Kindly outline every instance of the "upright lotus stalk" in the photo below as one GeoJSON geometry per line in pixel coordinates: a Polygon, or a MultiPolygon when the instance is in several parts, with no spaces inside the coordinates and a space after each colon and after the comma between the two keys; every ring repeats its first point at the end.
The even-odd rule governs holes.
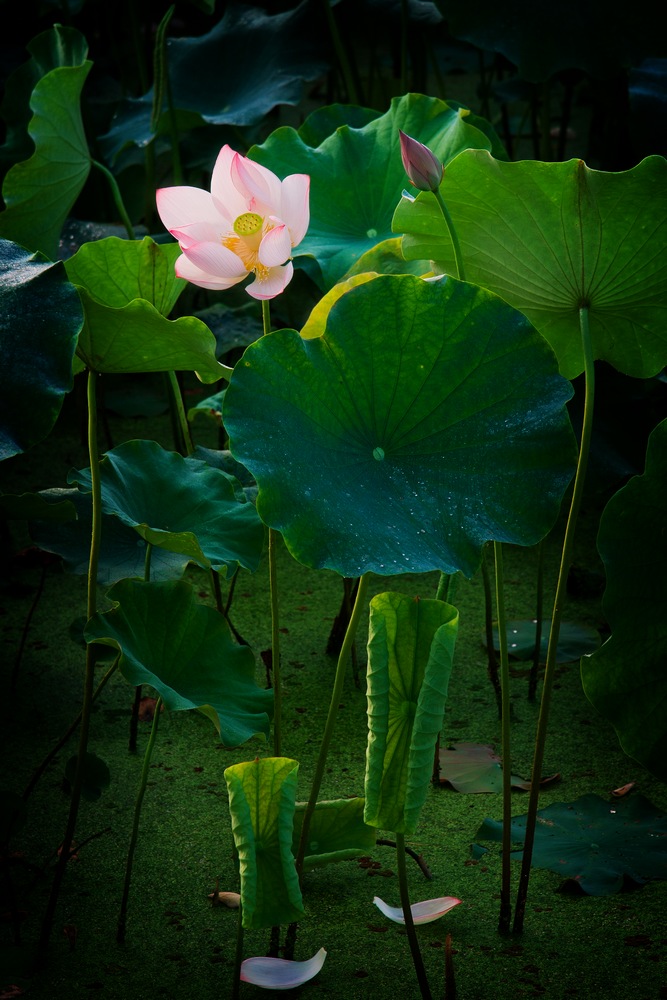
{"type": "Polygon", "coordinates": [[[404,168],[412,184],[420,191],[431,191],[435,196],[442,213],[451,238],[457,267],[457,273],[460,280],[465,280],[463,260],[458,237],[449,211],[441,193],[440,188],[445,172],[443,164],[428,147],[399,130],[402,160],[404,168]]]}
{"type": "MultiPolygon", "coordinates": [[[[253,280],[245,286],[248,294],[261,301],[264,333],[270,333],[268,301],[283,292],[293,275],[291,252],[303,239],[309,224],[309,176],[294,173],[281,180],[268,169],[234,151],[226,144],[219,153],[212,173],[210,192],[190,186],[163,187],[156,194],[157,209],[163,224],[178,242],[182,252],[175,265],[176,274],[198,286],[212,290],[225,290],[251,276],[253,280]]],[[[275,697],[274,726],[274,754],[281,755],[281,695],[276,555],[277,533],[269,528],[269,572],[271,599],[273,684],[275,697]]]]}

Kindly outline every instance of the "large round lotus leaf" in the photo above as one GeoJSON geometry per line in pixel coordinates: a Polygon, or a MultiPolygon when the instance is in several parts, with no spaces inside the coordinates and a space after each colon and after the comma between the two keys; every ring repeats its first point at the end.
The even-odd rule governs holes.
{"type": "MultiPolygon", "coordinates": [[[[204,568],[212,568],[232,574],[239,564],[252,571],[258,567],[264,539],[264,529],[251,502],[239,502],[238,483],[233,477],[194,458],[185,458],[174,452],[167,451],[154,441],[137,440],[124,443],[106,453],[100,467],[103,512],[115,516],[132,528],[148,543],[185,556],[204,568]]],[[[85,491],[91,489],[90,469],[70,472],[67,480],[85,491]]]]}
{"type": "Polygon", "coordinates": [[[344,124],[313,149],[298,132],[286,127],[278,129],[260,146],[251,147],[249,155],[282,177],[291,173],[304,173],[310,176],[310,224],[307,234],[295,250],[296,259],[312,256],[318,265],[311,274],[323,290],[328,290],[354,266],[361,255],[391,236],[392,217],[403,190],[409,183],[401,159],[399,129],[427,144],[445,164],[462,150],[471,147],[491,150],[497,156],[503,156],[502,147],[491,126],[459,105],[416,94],[408,94],[393,99],[388,111],[357,129],[344,124]]]}
{"type": "MultiPolygon", "coordinates": [[[[667,160],[652,155],[628,171],[613,173],[590,169],[579,159],[557,164],[535,161],[501,162],[484,151],[466,149],[448,167],[441,187],[462,247],[466,278],[494,291],[524,313],[554,348],[563,375],[572,379],[584,370],[579,318],[580,307],[588,306],[594,355],[633,377],[650,377],[667,365],[667,160]]],[[[457,274],[450,236],[436,200],[429,191],[413,201],[403,198],[393,219],[394,232],[404,232],[403,251],[406,257],[437,261],[445,272],[457,274]]]]}
{"type": "Polygon", "coordinates": [[[582,679],[585,693],[600,713],[614,725],[624,750],[663,780],[667,780],[667,620],[667,540],[664,533],[667,520],[667,420],[654,429],[649,439],[645,473],[630,480],[607,504],[600,523],[598,547],[606,569],[607,583],[603,604],[612,635],[598,651],[581,659],[582,679]]]}
{"type": "Polygon", "coordinates": [[[0,461],[30,448],[49,434],[60,411],[64,397],[72,387],[72,361],[83,319],[81,305],[75,288],[67,279],[63,265],[46,261],[41,254],[30,254],[24,248],[6,240],[0,240],[0,461]]]}
{"type": "Polygon", "coordinates": [[[324,335],[305,341],[294,331],[278,331],[249,347],[234,371],[222,411],[233,455],[253,473],[259,488],[257,509],[265,523],[281,531],[293,555],[308,566],[331,568],[351,578],[367,571],[387,575],[436,569],[472,575],[478,566],[482,543],[490,539],[528,545],[536,543],[553,525],[573,469],[574,441],[565,406],[572,387],[558,373],[554,355],[525,318],[493,294],[451,278],[428,283],[412,276],[378,276],[347,292],[331,307],[324,335]]]}

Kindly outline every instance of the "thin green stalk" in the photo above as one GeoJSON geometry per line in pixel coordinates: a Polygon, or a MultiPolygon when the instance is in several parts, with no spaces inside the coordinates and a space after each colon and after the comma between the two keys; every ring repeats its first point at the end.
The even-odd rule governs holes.
{"type": "Polygon", "coordinates": [[[553,610],[536,735],[521,873],[514,918],[514,933],[521,933],[523,928],[533,850],[540,789],[551,695],[555,675],[557,650],[562,616],[567,594],[567,579],[573,556],[575,532],[583,494],[591,443],[595,388],[595,366],[589,324],[588,306],[579,309],[581,338],[584,358],[585,390],[584,413],[580,445],[573,490],[564,538],[553,610]]]}
{"type": "Polygon", "coordinates": [[[438,188],[434,193],[446,223],[452,243],[457,269],[457,275],[460,281],[465,281],[465,273],[462,253],[456,229],[446,204],[438,188]]]}
{"type": "Polygon", "coordinates": [[[233,989],[231,1000],[239,1000],[241,979],[240,981],[241,966],[243,958],[244,936],[244,931],[242,921],[242,903],[239,901],[236,943],[235,951],[233,989]]]}
{"type": "Polygon", "coordinates": [[[481,566],[483,586],[485,598],[485,634],[487,650],[487,671],[494,690],[498,713],[498,718],[502,720],[502,689],[499,675],[498,662],[495,651],[493,632],[493,616],[491,580],[486,557],[487,545],[485,545],[482,554],[481,566]]]}
{"type": "Polygon", "coordinates": [[[113,174],[108,168],[98,161],[94,159],[91,161],[93,166],[103,173],[109,183],[116,208],[130,240],[135,240],[135,235],[134,229],[124,204],[116,179],[113,174]]]}
{"type": "Polygon", "coordinates": [[[535,645],[529,680],[528,700],[534,702],[536,698],[537,683],[541,651],[543,608],[544,580],[544,555],[545,547],[543,538],[538,544],[538,557],[535,617],[536,621],[535,636],[535,645]]]}
{"type": "MultiPolygon", "coordinates": [[[[88,745],[94,688],[95,660],[93,644],[87,644],[77,763],[71,793],[69,814],[48,902],[42,924],[38,948],[41,955],[47,950],[52,929],[59,892],[70,855],[81,798],[84,778],[84,763],[88,745]]],[[[101,535],[101,484],[99,466],[98,437],[98,421],[96,391],[98,374],[89,370],[87,383],[88,431],[88,447],[91,476],[92,527],[87,586],[87,620],[96,613],[97,581],[101,535]]]]}
{"type": "MultiPolygon", "coordinates": [[[[274,695],[274,750],[275,756],[281,756],[282,714],[282,693],[280,659],[279,603],[278,596],[277,569],[277,549],[279,532],[272,528],[268,528],[268,554],[272,635],[271,646],[272,652],[271,661],[274,695]]],[[[271,329],[269,300],[262,300],[263,334],[268,335],[271,329]]]]}
{"type": "Polygon", "coordinates": [[[360,576],[354,605],[338,659],[327,719],[317,760],[309,798],[304,814],[302,827],[296,862],[297,873],[301,875],[308,842],[310,825],[317,801],[324,773],[329,748],[335,727],[344,681],[346,667],[357,629],[362,610],[365,606],[369,579],[369,573],[360,576]]]}
{"type": "Polygon", "coordinates": [[[504,596],[504,578],[502,544],[494,541],[496,589],[497,626],[499,638],[499,649],[501,684],[501,737],[503,809],[501,890],[498,932],[505,934],[509,933],[511,917],[511,866],[510,868],[512,806],[511,801],[511,736],[510,718],[511,708],[509,687],[510,680],[504,596]]]}
{"type": "Polygon", "coordinates": [[[398,882],[407,936],[422,997],[426,1000],[431,1000],[432,997],[421,953],[410,906],[405,855],[405,839],[403,833],[395,832],[398,882]]]}
{"type": "Polygon", "coordinates": [[[194,450],[188,419],[186,414],[181,390],[176,373],[173,371],[166,372],[170,393],[171,403],[175,415],[176,423],[180,431],[182,450],[188,456],[192,454],[194,450]]]}
{"type": "Polygon", "coordinates": [[[116,939],[121,945],[125,941],[128,905],[132,871],[134,855],[138,838],[141,809],[146,788],[149,772],[152,753],[154,747],[162,704],[162,698],[157,697],[150,735],[144,756],[139,788],[135,804],[133,824],[129,848],[127,857],[123,892],[118,921],[116,939]]]}

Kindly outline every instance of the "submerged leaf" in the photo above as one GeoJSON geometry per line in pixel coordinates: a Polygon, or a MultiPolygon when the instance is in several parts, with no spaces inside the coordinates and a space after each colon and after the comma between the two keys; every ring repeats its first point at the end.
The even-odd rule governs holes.
{"type": "MultiPolygon", "coordinates": [[[[452,897],[441,897],[410,904],[414,925],[429,923],[438,919],[462,902],[459,898],[452,897]]],[[[380,898],[376,896],[373,901],[386,917],[396,923],[405,924],[405,919],[402,907],[391,907],[380,898]]]]}
{"type": "MultiPolygon", "coordinates": [[[[608,895],[619,891],[623,886],[625,876],[639,885],[651,879],[667,879],[667,816],[659,811],[642,795],[608,802],[596,795],[588,794],[571,803],[555,803],[538,812],[532,863],[534,867],[548,869],[576,882],[583,891],[591,895],[608,895]]],[[[502,822],[486,819],[477,832],[477,838],[495,841],[502,840],[502,822]]],[[[514,842],[523,842],[527,817],[521,816],[512,821],[511,836],[514,842]]],[[[523,851],[513,851],[511,857],[516,860],[522,857],[523,851]]]]}
{"type": "Polygon", "coordinates": [[[310,959],[305,961],[292,961],[278,958],[264,957],[255,957],[244,960],[241,964],[240,980],[244,981],[266,989],[281,990],[293,989],[312,979],[320,970],[324,963],[327,953],[324,948],[320,948],[318,952],[310,959]]]}
{"type": "MultiPolygon", "coordinates": [[[[563,622],[560,626],[556,657],[556,663],[568,663],[576,660],[598,648],[600,644],[600,635],[597,629],[573,622],[563,622]]],[[[531,620],[511,620],[506,623],[508,653],[510,657],[520,660],[529,660],[534,656],[537,619],[531,620]]],[[[548,648],[551,619],[544,619],[542,623],[540,638],[540,660],[544,662],[548,648]]],[[[497,626],[493,626],[494,649],[499,652],[499,639],[497,626]]]]}

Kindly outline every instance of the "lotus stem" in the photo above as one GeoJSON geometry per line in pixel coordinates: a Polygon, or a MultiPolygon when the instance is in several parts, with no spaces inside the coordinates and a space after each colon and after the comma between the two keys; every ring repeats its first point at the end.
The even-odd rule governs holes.
{"type": "Polygon", "coordinates": [[[140,817],[142,805],[147,783],[151,759],[156,737],[162,705],[162,700],[159,696],[156,701],[150,736],[145,751],[139,787],[135,804],[133,824],[127,858],[123,891],[117,927],[116,941],[122,944],[125,940],[129,895],[134,855],[138,838],[140,817]]]}
{"type": "Polygon", "coordinates": [[[503,811],[501,892],[499,922],[498,927],[500,933],[505,934],[510,932],[511,910],[511,870],[510,866],[512,805],[511,800],[511,759],[510,718],[511,713],[510,690],[510,680],[504,595],[504,575],[502,545],[498,542],[494,542],[496,590],[497,624],[499,639],[500,672],[501,680],[501,719],[503,811]]]}
{"type": "Polygon", "coordinates": [[[536,620],[535,637],[535,646],[529,680],[528,700],[533,703],[536,699],[537,683],[541,651],[543,608],[544,576],[544,538],[538,544],[538,557],[535,616],[536,620]]]}
{"type": "Polygon", "coordinates": [[[589,322],[589,311],[587,305],[579,309],[581,339],[584,359],[585,391],[584,412],[578,458],[572,495],[563,544],[552,617],[535,743],[521,872],[514,919],[514,933],[521,933],[523,929],[536,826],[541,776],[542,772],[551,695],[555,674],[559,633],[567,590],[567,579],[572,559],[577,520],[583,496],[592,432],[595,388],[595,369],[589,322]]]}
{"type": "Polygon", "coordinates": [[[432,997],[421,953],[410,906],[405,855],[405,841],[404,834],[400,832],[395,832],[396,846],[397,868],[400,895],[407,935],[421,994],[424,1000],[431,1000],[432,997]]]}
{"type": "MultiPolygon", "coordinates": [[[[49,942],[58,898],[66,867],[70,857],[84,780],[84,763],[88,745],[94,688],[95,660],[93,645],[87,644],[77,763],[71,793],[69,814],[48,902],[42,924],[38,949],[41,954],[45,952],[49,942]]],[[[101,536],[102,513],[101,506],[101,481],[99,467],[97,398],[96,394],[98,373],[89,369],[87,381],[88,447],[91,476],[92,526],[87,585],[87,619],[91,618],[96,612],[97,582],[101,536]]]]}
{"type": "Polygon", "coordinates": [[[109,184],[116,209],[125,227],[129,239],[134,241],[135,237],[134,229],[124,204],[120,190],[115,177],[109,169],[97,160],[92,159],[92,165],[102,172],[109,184]]]}
{"type": "MultiPolygon", "coordinates": [[[[275,529],[268,527],[268,553],[271,619],[271,663],[274,694],[274,756],[281,756],[282,710],[282,697],[280,653],[279,609],[276,553],[279,533],[275,529]]],[[[268,335],[271,329],[269,300],[262,300],[262,307],[263,329],[264,335],[268,335]]]]}
{"type": "Polygon", "coordinates": [[[297,873],[301,875],[307,846],[311,819],[315,809],[322,781],[329,748],[335,727],[348,659],[356,633],[362,609],[365,605],[369,578],[369,573],[360,576],[355,601],[338,660],[328,713],[309,797],[304,814],[296,864],[297,873]]]}
{"type": "Polygon", "coordinates": [[[183,401],[181,389],[175,371],[170,371],[166,373],[170,392],[170,397],[175,427],[181,440],[181,447],[178,449],[183,453],[188,456],[192,455],[194,450],[190,428],[183,401]]]}
{"type": "Polygon", "coordinates": [[[487,651],[487,672],[494,690],[499,719],[502,719],[502,692],[494,641],[493,632],[492,593],[490,576],[486,558],[486,545],[482,553],[481,569],[485,601],[485,632],[487,651]]]}
{"type": "Polygon", "coordinates": [[[447,206],[438,188],[434,193],[444,218],[452,243],[455,259],[457,271],[457,277],[462,281],[466,281],[462,253],[456,229],[447,206]]]}
{"type": "Polygon", "coordinates": [[[243,907],[241,901],[239,901],[236,943],[235,950],[233,987],[231,1000],[239,1000],[240,992],[240,982],[241,966],[243,958],[244,936],[244,932],[242,920],[243,907]]]}

